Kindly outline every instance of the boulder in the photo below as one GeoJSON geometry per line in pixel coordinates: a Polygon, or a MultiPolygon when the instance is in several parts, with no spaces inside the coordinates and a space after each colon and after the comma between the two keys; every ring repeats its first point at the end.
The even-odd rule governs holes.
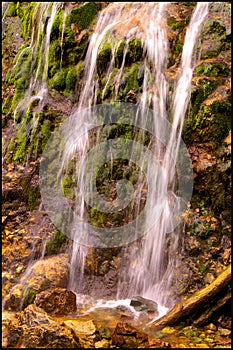
{"type": "Polygon", "coordinates": [[[55,289],[51,289],[44,291],[43,291],[36,295],[34,302],[37,306],[45,310],[48,314],[55,315],[65,315],[76,311],[77,308],[76,303],[76,295],[71,291],[67,289],[63,288],[53,288],[55,289]]]}
{"type": "Polygon", "coordinates": [[[23,309],[34,301],[36,294],[47,289],[59,287],[64,289],[68,283],[69,263],[68,259],[68,254],[60,254],[44,259],[39,260],[34,263],[31,267],[29,271],[27,271],[21,279],[19,284],[14,287],[11,292],[6,298],[4,302],[4,308],[7,310],[12,310],[19,311],[23,309]]]}
{"type": "Polygon", "coordinates": [[[130,305],[134,307],[136,311],[145,311],[150,313],[154,313],[158,311],[158,306],[156,302],[152,300],[139,296],[134,296],[136,297],[132,297],[130,304],[130,305]]]}

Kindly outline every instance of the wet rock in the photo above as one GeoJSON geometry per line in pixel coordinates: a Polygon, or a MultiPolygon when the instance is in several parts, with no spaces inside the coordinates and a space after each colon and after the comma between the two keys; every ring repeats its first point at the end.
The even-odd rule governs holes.
{"type": "Polygon", "coordinates": [[[210,323],[206,328],[210,330],[215,331],[217,330],[217,327],[212,323],[210,323]]]}
{"type": "Polygon", "coordinates": [[[231,332],[231,330],[224,328],[219,327],[218,329],[220,333],[221,336],[230,336],[231,332]]]}
{"type": "Polygon", "coordinates": [[[43,309],[40,308],[33,304],[30,305],[24,309],[24,311],[19,314],[19,325],[22,326],[24,325],[28,327],[33,327],[42,324],[47,324],[54,321],[52,321],[52,320],[43,309]]]}
{"type": "Polygon", "coordinates": [[[150,313],[152,313],[157,312],[158,308],[158,306],[156,302],[152,300],[144,298],[145,297],[137,296],[136,296],[131,299],[130,305],[134,307],[136,311],[146,311],[150,313]]]}
{"type": "Polygon", "coordinates": [[[105,339],[101,339],[101,340],[96,342],[95,344],[95,348],[109,348],[110,343],[109,341],[105,339]]]}
{"type": "Polygon", "coordinates": [[[161,331],[163,333],[171,334],[175,332],[175,328],[167,326],[168,327],[164,327],[161,331]]]}
{"type": "Polygon", "coordinates": [[[214,274],[209,273],[208,272],[204,278],[204,282],[205,284],[209,284],[213,282],[215,278],[213,275],[214,274]]]}
{"type": "Polygon", "coordinates": [[[79,340],[80,345],[85,348],[94,347],[95,343],[98,337],[97,330],[96,326],[92,320],[87,321],[83,321],[75,319],[73,320],[67,320],[63,323],[65,327],[73,331],[75,335],[79,340]]]}
{"type": "Polygon", "coordinates": [[[116,309],[120,314],[121,319],[132,319],[134,318],[134,314],[127,306],[123,305],[120,305],[116,307],[116,309]]]}
{"type": "Polygon", "coordinates": [[[68,281],[68,274],[69,270],[68,255],[66,254],[61,254],[56,256],[52,256],[46,259],[42,259],[35,262],[32,266],[29,272],[24,275],[20,281],[20,283],[15,286],[11,292],[6,298],[5,303],[5,310],[14,310],[18,311],[23,308],[30,304],[34,301],[35,295],[40,292],[52,287],[57,287],[66,288],[68,281]]]}
{"type": "Polygon", "coordinates": [[[25,310],[18,314],[18,323],[14,324],[11,328],[8,335],[8,343],[10,346],[17,347],[19,346],[25,348],[74,348],[79,346],[79,343],[74,339],[71,331],[61,326],[46,314],[44,310],[38,307],[34,304],[30,304],[25,310]]]}
{"type": "Polygon", "coordinates": [[[29,329],[24,327],[23,338],[23,347],[28,348],[41,348],[39,347],[48,348],[75,348],[79,347],[78,342],[74,340],[71,331],[62,327],[57,324],[44,324],[37,326],[29,329]]]}
{"type": "Polygon", "coordinates": [[[135,328],[129,324],[127,323],[119,322],[121,323],[118,323],[112,335],[112,342],[115,346],[123,348],[145,348],[149,346],[148,338],[147,334],[135,328]]]}
{"type": "Polygon", "coordinates": [[[48,313],[54,315],[65,315],[76,311],[77,308],[76,303],[76,295],[71,291],[67,289],[63,288],[53,288],[55,289],[50,289],[42,292],[36,295],[34,302],[37,306],[43,309],[48,313]]]}
{"type": "Polygon", "coordinates": [[[3,348],[12,347],[16,345],[19,339],[19,332],[14,332],[14,327],[15,329],[18,325],[18,319],[16,318],[14,313],[3,311],[2,316],[2,346],[3,348]],[[13,328],[13,332],[12,330],[13,328]]]}

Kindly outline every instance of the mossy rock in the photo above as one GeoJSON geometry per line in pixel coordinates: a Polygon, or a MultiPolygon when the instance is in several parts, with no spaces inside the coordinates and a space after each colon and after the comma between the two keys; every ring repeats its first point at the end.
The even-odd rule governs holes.
{"type": "Polygon", "coordinates": [[[192,142],[207,142],[213,145],[214,148],[218,148],[222,144],[222,140],[228,135],[231,125],[231,102],[225,99],[221,101],[215,101],[212,105],[208,106],[201,106],[198,114],[194,115],[190,120],[185,122],[183,133],[183,138],[187,145],[192,144],[192,142]]]}
{"type": "Polygon", "coordinates": [[[112,51],[111,46],[109,43],[105,43],[100,49],[97,58],[97,63],[96,61],[97,67],[97,72],[100,77],[105,71],[106,71],[111,59],[112,55],[112,51]]]}
{"type": "Polygon", "coordinates": [[[46,241],[45,255],[49,255],[58,254],[61,250],[63,244],[64,244],[66,240],[66,236],[63,232],[57,231],[54,236],[50,239],[46,241]]]}
{"type": "Polygon", "coordinates": [[[67,68],[63,68],[55,74],[51,79],[49,79],[48,83],[50,88],[61,92],[65,90],[66,86],[66,82],[67,70],[68,72],[67,68]]]}
{"type": "Polygon", "coordinates": [[[100,3],[94,2],[87,2],[82,5],[81,5],[76,8],[72,9],[67,18],[67,25],[71,25],[72,23],[76,23],[78,26],[80,31],[81,30],[86,29],[91,23],[94,19],[100,8],[100,3]]]}
{"type": "Polygon", "coordinates": [[[217,87],[223,83],[223,79],[211,80],[207,78],[204,78],[199,80],[199,84],[203,87],[202,88],[198,88],[191,91],[191,115],[193,116],[197,115],[202,103],[217,87]]]}
{"type": "Polygon", "coordinates": [[[138,73],[139,69],[137,64],[132,64],[132,66],[130,68],[127,79],[126,86],[124,90],[124,94],[126,95],[130,90],[135,90],[133,91],[137,92],[139,88],[138,79],[138,73]]]}
{"type": "Polygon", "coordinates": [[[129,65],[136,62],[141,60],[142,58],[143,52],[143,48],[141,40],[136,38],[131,38],[128,43],[128,47],[125,60],[126,64],[129,65]]]}
{"type": "Polygon", "coordinates": [[[120,68],[122,64],[123,60],[124,52],[124,50],[126,46],[126,43],[123,39],[118,45],[116,50],[115,61],[115,66],[118,68],[120,68]]]}
{"type": "Polygon", "coordinates": [[[33,12],[35,8],[35,4],[37,3],[31,2],[24,2],[22,3],[17,3],[17,14],[20,18],[23,30],[23,37],[26,41],[30,39],[31,33],[32,20],[33,12]]]}
{"type": "Polygon", "coordinates": [[[58,9],[58,10],[55,15],[52,25],[51,33],[51,37],[50,38],[51,42],[60,38],[62,30],[64,18],[64,11],[62,9],[58,9]]]}
{"type": "Polygon", "coordinates": [[[17,16],[17,3],[15,2],[10,2],[9,1],[8,6],[6,13],[6,16],[11,17],[17,16]]]}
{"type": "Polygon", "coordinates": [[[199,76],[199,75],[203,75],[211,77],[216,77],[220,76],[225,77],[229,76],[230,72],[230,68],[226,65],[218,62],[216,63],[204,63],[198,66],[195,70],[194,75],[199,76]]]}

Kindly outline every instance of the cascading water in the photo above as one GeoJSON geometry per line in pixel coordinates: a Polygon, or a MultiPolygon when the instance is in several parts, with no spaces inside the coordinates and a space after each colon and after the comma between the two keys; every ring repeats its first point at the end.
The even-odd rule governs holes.
{"type": "Polygon", "coordinates": [[[47,84],[48,72],[49,51],[50,39],[53,22],[58,9],[64,6],[62,2],[58,2],[51,3],[45,2],[45,3],[36,3],[32,19],[32,33],[30,45],[22,50],[18,56],[15,65],[17,67],[21,57],[25,52],[29,50],[30,54],[29,58],[30,62],[30,82],[22,100],[17,105],[14,114],[14,119],[16,119],[16,115],[21,111],[26,111],[31,102],[37,101],[39,111],[43,107],[44,99],[48,92],[47,84]]]}
{"type": "MultiPolygon", "coordinates": [[[[84,220],[87,214],[85,191],[87,173],[84,162],[91,147],[90,135],[98,144],[98,138],[101,134],[100,128],[90,134],[90,127],[95,129],[96,123],[88,123],[91,119],[88,115],[98,102],[99,81],[97,77],[99,53],[106,43],[110,45],[110,60],[103,84],[102,95],[107,93],[109,82],[113,80],[114,89],[113,94],[116,101],[120,101],[122,79],[127,60],[127,54],[131,38],[141,39],[143,45],[144,59],[143,82],[138,103],[132,110],[135,114],[136,126],[145,132],[138,135],[147,137],[148,126],[150,123],[155,138],[150,141],[149,145],[153,150],[160,166],[152,167],[144,162],[144,153],[140,154],[135,158],[147,171],[127,193],[133,201],[129,206],[129,220],[133,221],[140,211],[140,197],[148,190],[143,177],[148,177],[150,181],[151,203],[147,206],[153,206],[154,198],[163,198],[162,203],[156,202],[159,207],[159,217],[151,228],[151,209],[144,216],[145,226],[151,229],[144,235],[138,234],[136,225],[133,240],[124,241],[127,267],[124,267],[124,258],[121,267],[118,289],[115,298],[129,298],[137,294],[153,300],[169,308],[175,303],[170,290],[172,284],[179,238],[179,228],[175,218],[182,210],[181,193],[176,189],[177,171],[176,163],[180,160],[179,153],[182,146],[181,133],[186,110],[189,102],[192,74],[195,64],[194,56],[195,47],[200,31],[208,12],[208,3],[198,3],[186,32],[178,78],[172,88],[166,74],[169,51],[169,43],[166,35],[167,27],[165,12],[170,3],[111,3],[100,13],[95,30],[91,37],[85,59],[84,85],[71,121],[67,125],[64,150],[61,156],[60,170],[58,174],[58,180],[62,178],[63,170],[68,168],[72,159],[76,157],[76,172],[77,186],[75,190],[75,209],[81,219],[78,229],[82,237],[81,242],[71,235],[74,240],[71,251],[69,288],[75,292],[80,294],[84,277],[86,258],[89,251],[91,233],[84,220]],[[120,61],[118,55],[122,38],[125,42],[120,61]],[[82,129],[82,137],[77,140],[75,132],[82,129]],[[119,70],[113,71],[117,60],[119,70]],[[171,89],[174,97],[170,98],[171,89]],[[161,142],[166,138],[166,143],[161,142]],[[75,118],[75,130],[73,123],[75,118]]],[[[16,113],[35,99],[43,100],[47,92],[49,45],[53,21],[57,11],[64,3],[37,3],[33,19],[34,23],[31,44],[32,57],[36,58],[36,52],[41,48],[39,63],[32,61],[31,69],[32,79],[24,98],[17,107],[16,113]],[[40,32],[44,30],[43,42],[39,45],[40,32]],[[46,25],[43,21],[47,13],[48,17],[46,25]]],[[[110,142],[108,148],[110,155],[108,159],[112,173],[114,168],[114,145],[110,142]]],[[[66,202],[60,204],[54,199],[54,211],[67,206],[66,202]]],[[[135,144],[129,143],[129,152],[133,158],[135,144]]],[[[107,133],[111,133],[111,127],[107,128],[103,123],[102,127],[107,133]]],[[[127,183],[121,182],[118,195],[127,183]]],[[[64,30],[63,25],[61,41],[61,53],[64,30]]],[[[75,223],[71,218],[72,230],[75,223]]],[[[67,223],[65,219],[63,224],[64,228],[67,223]]],[[[162,314],[168,309],[161,309],[162,314]]],[[[113,201],[116,206],[118,201],[113,201]]]]}
{"type": "MultiPolygon", "coordinates": [[[[177,224],[170,218],[181,211],[182,204],[179,196],[176,192],[174,183],[176,170],[175,164],[179,156],[178,153],[181,146],[181,134],[184,119],[189,100],[192,74],[195,65],[194,54],[194,49],[203,23],[208,13],[208,3],[198,3],[192,17],[186,33],[180,67],[180,74],[174,86],[172,100],[168,96],[169,83],[166,78],[166,68],[168,60],[169,50],[168,41],[166,37],[166,28],[164,12],[169,3],[161,3],[127,5],[111,4],[100,16],[94,33],[91,38],[85,61],[85,85],[79,100],[78,115],[83,108],[90,107],[93,101],[97,101],[96,92],[98,88],[98,83],[95,77],[99,50],[106,40],[107,33],[115,31],[118,33],[120,26],[126,28],[125,37],[128,36],[119,73],[115,77],[115,97],[118,93],[119,84],[124,66],[127,48],[131,34],[136,37],[143,38],[143,43],[145,55],[144,68],[145,66],[143,87],[139,107],[143,112],[145,119],[141,125],[145,130],[148,121],[146,117],[148,105],[153,109],[153,122],[156,135],[160,135],[161,125],[156,124],[161,121],[157,116],[165,120],[172,120],[172,127],[162,131],[169,134],[165,152],[159,141],[155,143],[156,152],[163,160],[163,182],[159,181],[158,175],[154,174],[154,195],[158,195],[157,190],[166,193],[164,204],[160,217],[156,224],[139,244],[135,250],[129,247],[127,254],[131,265],[126,268],[122,267],[117,297],[119,298],[123,295],[128,298],[134,295],[140,295],[154,300],[163,305],[170,307],[174,305],[174,297],[170,291],[173,280],[174,269],[179,239],[179,230],[175,230],[177,224]],[[169,111],[167,105],[171,105],[169,111]],[[152,89],[156,93],[151,93],[152,89]],[[131,22],[134,17],[133,25],[131,22]]],[[[77,283],[77,272],[84,271],[85,258],[88,252],[88,248],[74,242],[72,251],[70,288],[78,292],[77,283]]],[[[106,86],[113,72],[113,63],[115,59],[118,45],[112,46],[112,58],[106,76],[106,86]]],[[[78,145],[83,155],[88,149],[88,137],[84,137],[83,143],[78,145]]],[[[70,143],[64,153],[66,160],[73,155],[70,143]]],[[[146,216],[145,221],[151,221],[150,213],[146,216]]],[[[79,187],[83,188],[83,175],[79,187]]],[[[84,197],[80,205],[84,210],[84,197]]],[[[83,120],[77,120],[81,127],[83,120]]]]}

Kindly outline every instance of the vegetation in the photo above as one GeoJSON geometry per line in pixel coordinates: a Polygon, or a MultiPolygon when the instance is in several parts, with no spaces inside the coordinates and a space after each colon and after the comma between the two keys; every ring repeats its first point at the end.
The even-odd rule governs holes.
{"type": "Polygon", "coordinates": [[[50,239],[46,241],[46,255],[50,255],[57,254],[60,252],[62,246],[66,239],[66,235],[63,232],[57,231],[54,236],[50,239]]]}

